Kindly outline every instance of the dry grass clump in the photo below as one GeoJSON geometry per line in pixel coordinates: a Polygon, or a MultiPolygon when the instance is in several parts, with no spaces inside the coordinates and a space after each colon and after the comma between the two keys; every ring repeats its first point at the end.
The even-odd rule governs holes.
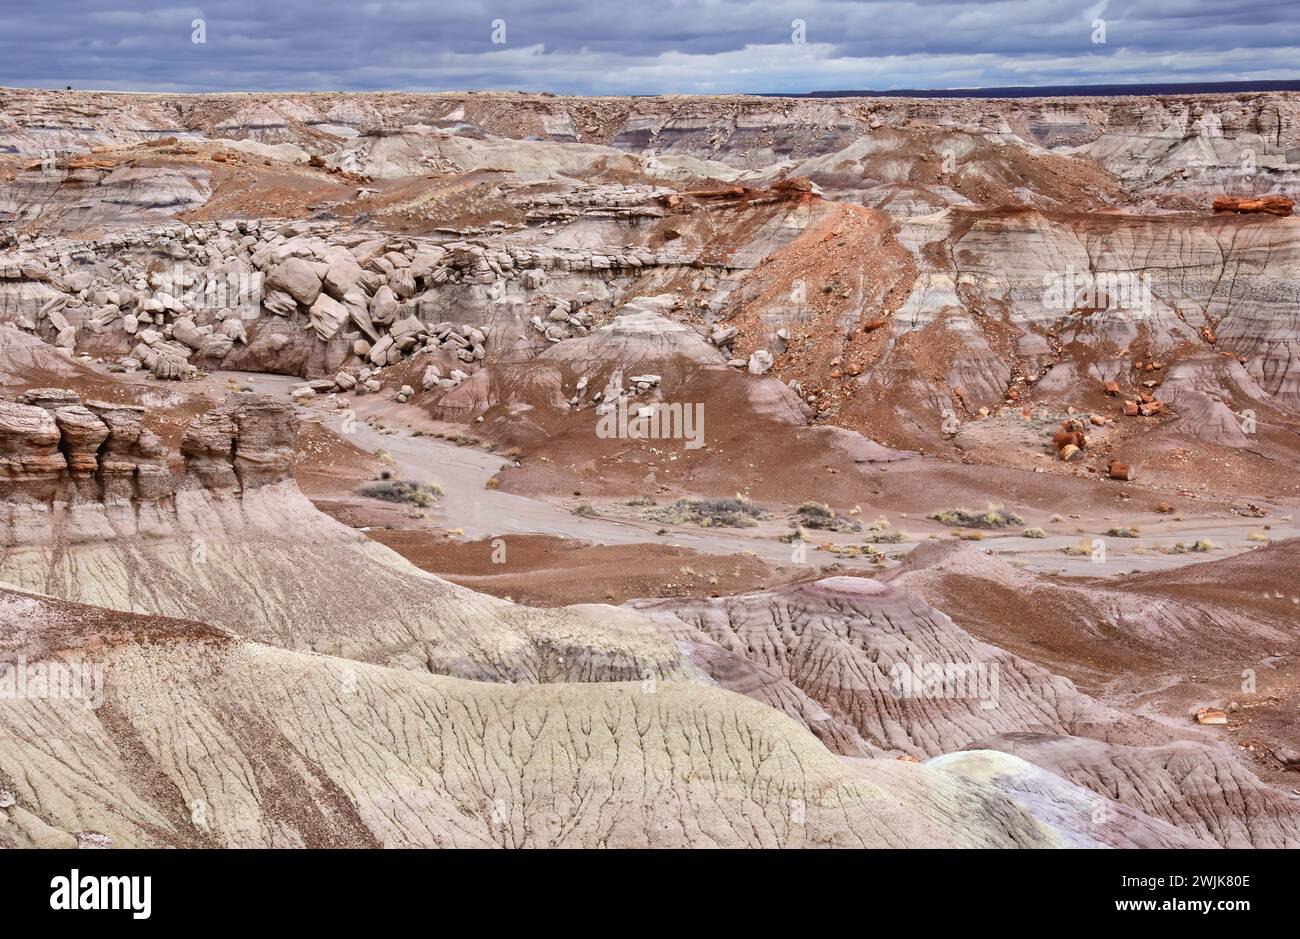
{"type": "Polygon", "coordinates": [[[796,527],[791,531],[778,536],[778,541],[784,543],[802,542],[806,543],[812,541],[806,529],[800,527],[796,527]]]}
{"type": "Polygon", "coordinates": [[[713,499],[681,499],[666,506],[647,509],[642,516],[648,519],[676,525],[694,524],[703,527],[728,527],[735,528],[755,526],[768,512],[744,498],[717,498],[713,499]]]}
{"type": "Polygon", "coordinates": [[[974,511],[964,508],[951,509],[937,512],[928,517],[933,520],[938,521],[942,524],[957,527],[988,529],[994,529],[1015,526],[1022,526],[1026,523],[1021,517],[999,505],[989,503],[983,511],[974,511]]]}
{"type": "Polygon", "coordinates": [[[790,526],[818,530],[826,530],[844,533],[861,531],[861,524],[855,520],[838,514],[827,504],[809,501],[800,505],[793,514],[790,526]]]}
{"type": "Polygon", "coordinates": [[[871,544],[895,544],[911,540],[911,536],[905,531],[893,529],[888,519],[882,516],[869,525],[866,532],[865,541],[871,544]]]}
{"type": "Polygon", "coordinates": [[[410,480],[383,479],[360,487],[357,491],[359,495],[384,501],[426,507],[432,504],[443,495],[440,488],[431,484],[420,483],[410,480]]]}

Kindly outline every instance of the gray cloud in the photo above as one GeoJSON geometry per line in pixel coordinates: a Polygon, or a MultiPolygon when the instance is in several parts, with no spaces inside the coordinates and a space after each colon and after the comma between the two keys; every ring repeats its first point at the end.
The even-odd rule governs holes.
{"type": "Polygon", "coordinates": [[[506,88],[580,93],[769,92],[828,89],[1062,84],[1295,78],[1300,29],[1294,1],[1252,0],[1235,4],[1202,0],[1005,0],[990,2],[895,2],[891,0],[669,0],[632,6],[607,0],[424,2],[406,0],[342,3],[288,0],[112,7],[84,0],[49,0],[0,10],[0,85],[134,90],[437,90],[506,88]],[[807,44],[792,43],[792,20],[805,23],[807,44]],[[192,43],[192,21],[206,24],[206,44],[192,43]],[[505,21],[505,44],[492,42],[493,20],[505,21]],[[1105,20],[1105,43],[1095,43],[1094,19],[1105,20]]]}

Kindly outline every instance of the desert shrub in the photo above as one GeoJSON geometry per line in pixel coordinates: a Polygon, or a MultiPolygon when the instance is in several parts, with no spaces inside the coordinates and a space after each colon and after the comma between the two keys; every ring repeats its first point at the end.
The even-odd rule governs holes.
{"type": "Polygon", "coordinates": [[[1262,531],[1258,530],[1252,530],[1246,536],[1248,541],[1267,543],[1269,540],[1268,536],[1262,531]]]}
{"type": "Polygon", "coordinates": [[[1135,526],[1131,526],[1127,528],[1118,526],[1108,529],[1105,533],[1108,537],[1127,538],[1135,538],[1139,537],[1139,529],[1135,526]]]}
{"type": "Polygon", "coordinates": [[[810,501],[800,505],[793,514],[791,525],[817,530],[827,530],[839,532],[855,532],[861,530],[861,523],[838,514],[827,504],[810,501]]]}
{"type": "Polygon", "coordinates": [[[850,544],[844,545],[832,544],[823,546],[818,550],[824,550],[839,557],[855,558],[865,556],[871,557],[878,560],[883,558],[884,554],[872,544],[850,544]]]}
{"type": "Polygon", "coordinates": [[[623,504],[632,507],[646,507],[656,505],[655,501],[651,497],[642,495],[628,500],[623,504]]]}
{"type": "Polygon", "coordinates": [[[1208,552],[1215,549],[1215,545],[1211,540],[1205,538],[1197,540],[1191,547],[1192,552],[1208,552]]]}
{"type": "Polygon", "coordinates": [[[806,530],[801,527],[796,527],[791,531],[778,536],[778,540],[783,543],[793,543],[797,541],[808,542],[811,540],[806,530]]]}
{"type": "Polygon", "coordinates": [[[796,510],[796,514],[802,515],[810,519],[818,519],[824,522],[833,521],[835,514],[833,510],[826,504],[813,501],[808,501],[800,505],[796,510]]]}
{"type": "Polygon", "coordinates": [[[1023,537],[1031,539],[1039,539],[1046,538],[1046,532],[1041,528],[1036,527],[1026,528],[1023,533],[1023,537]]]}
{"type": "Polygon", "coordinates": [[[486,480],[485,484],[485,488],[491,490],[499,489],[500,481],[495,475],[486,480]]]}
{"type": "Polygon", "coordinates": [[[717,499],[680,499],[667,506],[647,509],[643,514],[646,518],[674,524],[693,524],[703,527],[752,527],[767,514],[762,508],[743,498],[721,498],[717,499]]]}
{"type": "Polygon", "coordinates": [[[589,503],[583,502],[572,509],[572,513],[581,517],[591,518],[599,515],[598,511],[589,503]]]}
{"type": "Polygon", "coordinates": [[[942,524],[957,527],[992,529],[1014,526],[1024,526],[1024,521],[1021,517],[999,505],[989,503],[983,511],[974,511],[962,508],[939,511],[929,516],[930,519],[938,521],[942,524]]]}
{"type": "Polygon", "coordinates": [[[864,540],[870,544],[895,544],[909,540],[908,534],[900,530],[893,530],[887,518],[881,516],[868,526],[864,540]]]}
{"type": "Polygon", "coordinates": [[[406,480],[384,478],[361,487],[357,491],[361,496],[397,503],[410,504],[420,507],[426,507],[432,504],[443,494],[437,486],[406,480]]]}

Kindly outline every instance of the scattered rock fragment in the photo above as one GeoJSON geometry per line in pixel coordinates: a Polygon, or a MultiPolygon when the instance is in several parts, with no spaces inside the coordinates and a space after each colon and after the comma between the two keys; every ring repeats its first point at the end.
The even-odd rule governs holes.
{"type": "Polygon", "coordinates": [[[1226,725],[1229,721],[1228,715],[1225,711],[1208,707],[1201,707],[1196,710],[1194,716],[1197,723],[1205,725],[1226,725]]]}
{"type": "Polygon", "coordinates": [[[1250,214],[1263,213],[1283,217],[1291,216],[1294,208],[1294,200],[1277,194],[1258,197],[1240,197],[1224,196],[1216,197],[1213,202],[1213,212],[1218,213],[1227,213],[1250,214]]]}

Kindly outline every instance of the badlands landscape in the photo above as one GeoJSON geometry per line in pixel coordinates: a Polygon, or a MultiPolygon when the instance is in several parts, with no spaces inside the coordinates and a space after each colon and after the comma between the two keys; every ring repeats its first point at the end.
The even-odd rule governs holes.
{"type": "Polygon", "coordinates": [[[999,99],[562,96],[518,93],[156,94],[0,89],[0,846],[18,847],[1300,847],[1300,323],[1300,97],[1293,93],[999,99]]]}

